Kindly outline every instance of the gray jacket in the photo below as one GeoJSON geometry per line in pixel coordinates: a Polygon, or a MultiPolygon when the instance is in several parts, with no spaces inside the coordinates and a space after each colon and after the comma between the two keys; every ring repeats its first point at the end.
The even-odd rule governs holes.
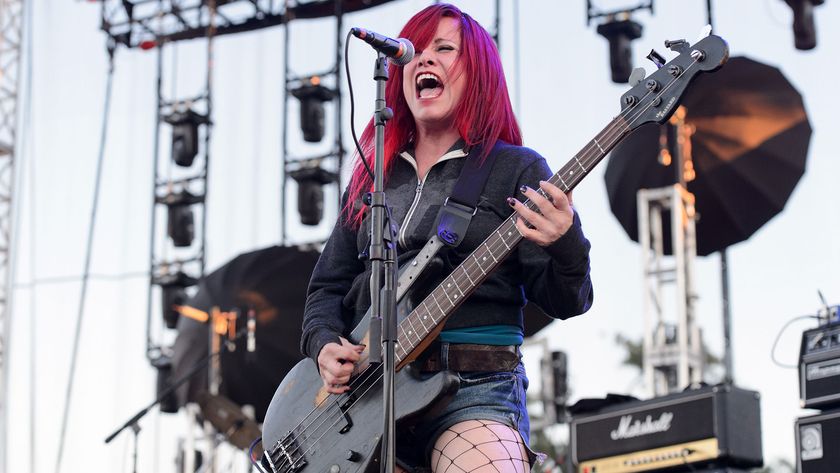
{"type": "MultiPolygon", "coordinates": [[[[544,249],[525,239],[454,313],[446,322],[445,329],[500,324],[523,326],[522,308],[528,300],[535,302],[551,317],[563,319],[586,312],[592,304],[593,294],[589,271],[589,243],[583,235],[579,218],[576,211],[574,223],[567,233],[551,246],[544,249]]],[[[369,281],[371,263],[358,257],[367,250],[369,235],[369,216],[365,217],[359,230],[349,228],[343,215],[338,220],[311,277],[304,316],[301,351],[315,360],[324,345],[348,334],[360,321],[370,306],[369,281]]],[[[395,222],[399,222],[398,263],[408,262],[422,248],[434,231],[433,227],[440,207],[452,191],[465,161],[467,154],[456,145],[431,168],[423,180],[418,180],[416,167],[410,153],[404,152],[395,161],[386,183],[386,199],[395,222]]],[[[507,197],[524,198],[518,190],[522,184],[538,189],[538,182],[552,175],[544,159],[532,150],[499,141],[490,153],[498,153],[492,170],[479,199],[477,211],[463,240],[456,249],[441,249],[439,265],[426,268],[432,283],[440,281],[477,248],[513,211],[506,203],[507,197]]]]}

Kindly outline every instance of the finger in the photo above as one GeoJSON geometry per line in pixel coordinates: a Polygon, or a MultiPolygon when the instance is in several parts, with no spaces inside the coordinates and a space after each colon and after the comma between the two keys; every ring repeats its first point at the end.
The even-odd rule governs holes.
{"type": "Polygon", "coordinates": [[[541,193],[527,186],[524,185],[520,187],[520,192],[530,199],[537,207],[542,215],[550,219],[552,214],[557,212],[557,210],[549,198],[541,193]]]}
{"type": "Polygon", "coordinates": [[[540,181],[540,187],[545,193],[549,195],[554,202],[554,208],[562,212],[575,212],[571,209],[572,205],[571,197],[572,193],[570,190],[568,194],[563,192],[560,188],[549,182],[544,181],[540,181]]]}
{"type": "Polygon", "coordinates": [[[519,215],[518,221],[524,219],[532,226],[538,228],[545,227],[549,221],[545,217],[527,207],[525,204],[518,200],[513,198],[508,198],[507,202],[519,215]]]}
{"type": "Polygon", "coordinates": [[[349,391],[350,387],[346,385],[340,386],[334,385],[325,381],[324,386],[325,390],[330,393],[335,394],[341,394],[345,392],[349,391]]]}
{"type": "Polygon", "coordinates": [[[545,246],[549,244],[549,242],[545,235],[538,230],[528,227],[523,219],[520,218],[516,220],[515,224],[518,230],[525,238],[538,244],[538,245],[545,246]]]}

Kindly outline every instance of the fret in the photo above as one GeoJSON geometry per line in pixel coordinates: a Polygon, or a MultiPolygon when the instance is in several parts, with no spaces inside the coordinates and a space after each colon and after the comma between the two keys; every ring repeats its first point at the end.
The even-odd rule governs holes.
{"type": "Polygon", "coordinates": [[[592,141],[593,141],[601,152],[601,153],[605,155],[607,153],[601,146],[597,139],[593,139],[592,141]]]}
{"type": "MultiPolygon", "coordinates": [[[[475,261],[476,266],[477,266],[482,273],[483,275],[487,275],[487,273],[481,265],[481,263],[478,259],[477,255],[474,252],[472,255],[475,261]]],[[[485,257],[484,257],[485,259],[487,258],[485,257]]]]}
{"type": "Polygon", "coordinates": [[[428,310],[426,307],[425,299],[415,310],[417,313],[419,320],[420,324],[422,325],[424,330],[428,332],[430,330],[429,329],[424,322],[428,317],[428,310]],[[419,311],[421,307],[425,308],[426,314],[422,314],[422,317],[419,311]]]}
{"type": "Polygon", "coordinates": [[[511,249],[509,245],[506,242],[503,235],[499,233],[499,231],[497,228],[497,232],[501,238],[501,240],[504,245],[507,249],[511,249]]]}
{"type": "Polygon", "coordinates": [[[436,291],[430,294],[441,313],[443,315],[447,314],[446,313],[446,312],[440,305],[435,294],[436,291]]]}
{"type": "Polygon", "coordinates": [[[587,172],[587,170],[581,163],[576,154],[574,157],[574,159],[577,163],[581,169],[583,169],[584,172],[587,172]]]}
{"type": "Polygon", "coordinates": [[[556,175],[563,187],[564,192],[568,192],[570,189],[569,185],[567,184],[559,174],[556,175]]]}
{"type": "Polygon", "coordinates": [[[410,325],[410,329],[408,333],[408,335],[412,335],[412,334],[416,337],[418,342],[422,341],[422,337],[417,331],[412,322],[412,318],[411,317],[407,317],[406,319],[408,324],[410,325]]]}
{"type": "MultiPolygon", "coordinates": [[[[470,276],[469,273],[464,265],[462,264],[460,267],[463,271],[465,275],[469,281],[471,285],[475,286],[476,285],[475,283],[470,276]]],[[[464,293],[461,290],[462,294],[464,293]]]]}

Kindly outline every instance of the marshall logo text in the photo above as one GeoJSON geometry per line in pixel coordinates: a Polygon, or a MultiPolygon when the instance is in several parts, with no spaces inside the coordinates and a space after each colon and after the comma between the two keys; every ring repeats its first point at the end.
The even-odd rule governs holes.
{"type": "Polygon", "coordinates": [[[657,420],[654,420],[650,414],[644,420],[636,419],[634,423],[632,415],[628,415],[622,416],[617,429],[611,431],[610,436],[613,440],[628,439],[660,432],[667,432],[670,428],[674,414],[670,412],[663,412],[657,420]]]}

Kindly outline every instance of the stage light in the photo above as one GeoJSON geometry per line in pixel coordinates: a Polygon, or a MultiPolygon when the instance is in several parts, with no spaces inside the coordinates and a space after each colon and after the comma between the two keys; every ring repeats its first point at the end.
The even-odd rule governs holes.
{"type": "Polygon", "coordinates": [[[172,134],[171,157],[176,164],[183,167],[190,167],[193,163],[194,159],[198,153],[199,125],[210,123],[207,117],[195,112],[191,109],[186,110],[172,113],[164,118],[164,121],[172,125],[172,134]]]}
{"type": "Polygon", "coordinates": [[[642,25],[629,19],[629,15],[626,19],[620,20],[609,20],[597,27],[597,33],[605,37],[609,43],[611,76],[613,83],[627,83],[632,70],[631,45],[632,41],[642,36],[642,25]]]}
{"type": "Polygon", "coordinates": [[[567,421],[567,414],[566,405],[568,398],[568,387],[567,356],[565,352],[561,351],[551,351],[551,368],[553,384],[552,385],[552,399],[555,410],[555,422],[561,423],[567,421]]]}
{"type": "Polygon", "coordinates": [[[823,4],[825,0],[785,0],[792,10],[793,14],[793,27],[795,47],[800,50],[809,50],[816,47],[816,30],[813,15],[813,7],[823,4]]]}
{"type": "Polygon", "coordinates": [[[323,102],[332,100],[335,95],[334,91],[320,84],[320,78],[316,75],[303,82],[298,88],[291,90],[292,95],[300,100],[300,124],[305,142],[320,142],[324,135],[324,120],[325,114],[323,102]]]}
{"type": "Polygon", "coordinates": [[[196,279],[179,270],[173,273],[165,273],[155,278],[155,283],[161,287],[161,299],[162,317],[167,328],[172,329],[176,328],[179,314],[175,307],[184,305],[188,298],[186,288],[193,286],[198,283],[196,279]]]}
{"type": "Polygon", "coordinates": [[[184,189],[178,192],[171,192],[163,196],[158,198],[158,203],[166,205],[168,210],[167,227],[167,234],[171,239],[175,247],[187,247],[191,245],[195,235],[194,215],[191,205],[203,202],[203,196],[198,196],[191,193],[188,190],[184,189]]]}
{"type": "Polygon", "coordinates": [[[292,178],[298,183],[298,210],[302,224],[312,226],[316,225],[320,222],[323,215],[324,195],[323,190],[323,186],[336,181],[339,177],[336,173],[324,170],[318,166],[312,167],[305,167],[289,173],[292,178]]]}

